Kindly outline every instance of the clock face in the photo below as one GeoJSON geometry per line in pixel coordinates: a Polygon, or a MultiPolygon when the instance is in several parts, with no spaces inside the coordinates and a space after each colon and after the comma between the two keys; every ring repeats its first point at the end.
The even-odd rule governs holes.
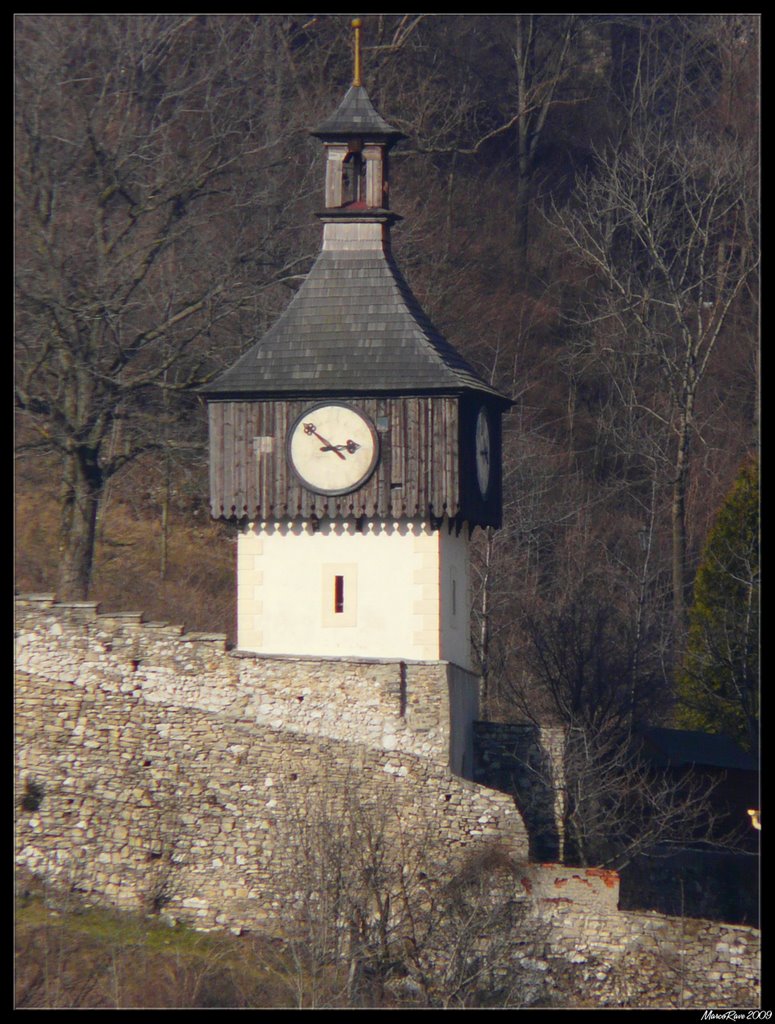
{"type": "Polygon", "coordinates": [[[287,442],[287,454],[290,465],[304,486],[315,493],[330,495],[344,494],[357,490],[371,476],[379,457],[378,436],[372,423],[363,413],[343,403],[331,402],[312,406],[300,416],[289,431],[287,442]]]}
{"type": "Polygon", "coordinates": [[[482,498],[486,497],[490,482],[491,472],[491,448],[489,424],[486,409],[482,407],[479,412],[476,424],[475,439],[476,467],[478,484],[482,498]]]}

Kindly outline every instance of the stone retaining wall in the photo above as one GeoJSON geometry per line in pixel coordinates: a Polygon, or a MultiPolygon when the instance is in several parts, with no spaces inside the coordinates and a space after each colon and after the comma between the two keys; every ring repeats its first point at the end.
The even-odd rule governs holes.
{"type": "Polygon", "coordinates": [[[180,627],[144,622],[138,613],[100,614],[93,603],[58,604],[50,596],[24,597],[17,602],[16,732],[19,794],[22,809],[17,824],[18,862],[35,871],[56,876],[125,908],[165,906],[208,927],[249,928],[287,910],[288,893],[276,892],[279,877],[292,873],[296,854],[293,822],[332,799],[344,800],[354,791],[391,809],[399,827],[414,835],[430,828],[440,865],[481,841],[501,840],[517,855],[527,855],[527,835],[511,798],[452,775],[447,765],[456,709],[470,714],[471,675],[445,664],[260,657],[227,652],[223,635],[182,632],[180,627]]]}
{"type": "Polygon", "coordinates": [[[561,860],[563,856],[563,772],[564,738],[562,728],[543,728],[527,723],[478,722],[474,723],[474,755],[473,780],[513,795],[529,831],[531,857],[535,860],[561,860]]]}
{"type": "Polygon", "coordinates": [[[17,863],[127,909],[159,909],[194,920],[200,926],[251,929],[290,910],[291,894],[278,890],[278,879],[293,875],[298,852],[295,824],[332,802],[345,802],[351,794],[377,802],[407,835],[430,834],[439,864],[453,864],[463,851],[479,842],[497,840],[516,852],[528,850],[524,828],[511,799],[458,778],[436,762],[405,753],[374,750],[361,745],[291,732],[168,703],[149,702],[139,693],[103,688],[90,677],[77,683],[18,674],[16,684],[17,773],[18,777],[17,863]]]}
{"type": "Polygon", "coordinates": [[[56,603],[50,595],[20,597],[16,602],[17,669],[43,678],[87,685],[98,681],[102,691],[141,694],[146,701],[215,712],[237,720],[416,754],[471,777],[472,723],[478,708],[478,678],[450,663],[273,657],[227,652],[225,635],[183,631],[180,626],[142,621],[141,613],[99,614],[96,603],[56,603]]]}
{"type": "Polygon", "coordinates": [[[760,985],[760,934],[757,929],[699,919],[666,916],[653,912],[619,911],[619,879],[617,873],[600,869],[571,868],[554,864],[531,865],[523,882],[540,919],[551,926],[551,955],[562,956],[579,971],[586,989],[602,1005],[654,1006],[718,1008],[758,1006],[760,985]]]}
{"type": "MultiPolygon", "coordinates": [[[[241,657],[226,651],[224,638],[141,621],[140,615],[99,615],[95,605],[58,605],[46,597],[21,599],[17,609],[16,745],[17,749],[17,863],[124,908],[164,911],[207,928],[256,929],[283,918],[299,894],[293,891],[301,836],[317,832],[310,826],[324,810],[335,823],[351,795],[378,810],[400,838],[421,846],[442,872],[485,843],[501,844],[515,861],[528,861],[528,837],[522,818],[508,794],[465,781],[448,770],[448,754],[458,719],[473,715],[472,690],[444,664],[241,657]]],[[[538,923],[525,954],[534,972],[549,971],[559,992],[565,970],[576,971],[585,997],[600,1005],[757,1006],[760,938],[756,929],[618,910],[618,877],[611,872],[528,864],[514,899],[527,900],[538,923]]]]}

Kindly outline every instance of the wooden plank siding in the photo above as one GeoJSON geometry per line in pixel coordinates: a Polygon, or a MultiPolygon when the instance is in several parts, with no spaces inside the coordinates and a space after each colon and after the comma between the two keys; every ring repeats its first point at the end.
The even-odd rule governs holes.
{"type": "Polygon", "coordinates": [[[460,504],[460,482],[458,450],[458,399],[451,397],[425,397],[406,396],[391,398],[363,398],[352,401],[377,425],[381,453],[375,472],[362,488],[351,494],[333,497],[317,495],[304,489],[290,468],[286,456],[286,437],[291,424],[315,402],[308,399],[280,401],[252,401],[212,400],[208,403],[210,427],[210,466],[211,512],[215,518],[258,519],[317,515],[334,517],[371,516],[457,515],[460,504]]]}

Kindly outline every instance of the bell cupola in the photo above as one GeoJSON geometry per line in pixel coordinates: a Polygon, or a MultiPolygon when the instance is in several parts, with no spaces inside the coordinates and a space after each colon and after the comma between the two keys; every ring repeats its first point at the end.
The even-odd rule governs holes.
{"type": "Polygon", "coordinates": [[[310,133],[325,143],[325,217],[349,217],[367,212],[384,215],[389,207],[388,153],[392,146],[405,136],[385,121],[374,108],[361,80],[360,43],[361,20],[353,20],[354,35],[354,72],[352,84],[336,111],[310,133]]]}

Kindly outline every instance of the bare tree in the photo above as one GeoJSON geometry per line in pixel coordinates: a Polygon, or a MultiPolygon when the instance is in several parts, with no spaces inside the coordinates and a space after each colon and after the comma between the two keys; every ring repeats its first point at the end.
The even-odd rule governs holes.
{"type": "MultiPolygon", "coordinates": [[[[186,393],[216,367],[214,338],[228,350],[239,336],[239,305],[256,306],[255,292],[293,271],[299,256],[298,240],[290,247],[277,226],[290,202],[308,187],[305,165],[297,163],[282,198],[262,193],[265,166],[283,157],[283,143],[297,123],[280,110],[292,83],[287,76],[257,83],[257,59],[271,42],[261,36],[285,36],[286,23],[183,16],[90,16],[19,16],[16,21],[17,123],[17,408],[25,415],[25,443],[34,450],[54,452],[61,460],[61,544],[58,592],[61,598],[85,598],[90,584],[97,511],[106,483],[140,454],[171,444],[154,430],[159,392],[186,393]],[[251,215],[264,202],[263,237],[251,215]]],[[[175,442],[180,450],[192,445],[191,431],[175,442]]]]}
{"type": "Polygon", "coordinates": [[[649,764],[640,753],[639,728],[658,719],[671,707],[671,694],[659,663],[658,652],[642,634],[644,624],[616,606],[614,594],[598,592],[590,578],[565,604],[535,611],[528,619],[530,686],[515,685],[512,697],[526,719],[561,726],[565,737],[562,771],[563,824],[566,862],[622,869],[640,853],[671,850],[691,843],[730,844],[735,837],[720,834],[712,797],[715,784],[695,772],[679,778],[649,764]]]}
{"type": "Polygon", "coordinates": [[[584,302],[577,322],[586,324],[605,357],[610,353],[618,357],[618,371],[626,361],[627,403],[648,416],[658,428],[671,491],[672,568],[674,613],[677,630],[682,631],[691,572],[687,550],[687,499],[692,449],[697,439],[697,406],[716,349],[734,321],[756,269],[756,213],[750,168],[756,164],[756,139],[712,131],[697,115],[697,99],[687,84],[665,97],[666,66],[686,79],[691,58],[711,60],[696,51],[699,36],[689,34],[685,46],[649,78],[648,62],[658,39],[645,37],[625,129],[616,141],[597,152],[596,168],[577,182],[573,202],[554,218],[570,247],[590,273],[591,301],[584,302]]]}
{"type": "Polygon", "coordinates": [[[516,117],[517,188],[516,192],[517,242],[523,252],[527,250],[529,238],[530,208],[534,187],[534,177],[547,117],[554,104],[575,101],[563,93],[562,87],[572,73],[574,39],[579,29],[579,20],[577,15],[548,16],[517,14],[514,19],[512,50],[515,76],[514,86],[516,117]]]}
{"type": "MultiPolygon", "coordinates": [[[[410,107],[415,150],[427,155],[445,155],[448,237],[457,180],[465,177],[465,163],[476,167],[480,179],[497,166],[501,201],[505,195],[515,214],[507,229],[501,220],[499,235],[514,240],[514,254],[522,263],[528,252],[532,206],[539,192],[538,170],[549,129],[547,123],[555,112],[583,103],[587,98],[578,87],[580,66],[587,58],[579,42],[584,20],[575,15],[518,15],[508,16],[469,15],[423,25],[414,41],[426,47],[425,59],[410,107]],[[437,60],[439,50],[449,56],[443,64],[437,60]],[[449,89],[450,75],[456,84],[449,89]]],[[[508,259],[505,245],[500,254],[508,259]]]]}
{"type": "Polygon", "coordinates": [[[529,908],[521,898],[520,867],[503,847],[485,843],[454,854],[440,842],[434,808],[413,808],[409,818],[395,795],[376,786],[353,765],[336,785],[323,781],[305,789],[302,799],[288,800],[294,833],[294,854],[281,876],[296,897],[281,925],[271,967],[298,1007],[411,1005],[452,1007],[519,1005],[524,996],[519,958],[542,938],[526,920],[529,908]]]}
{"type": "Polygon", "coordinates": [[[428,892],[426,903],[414,908],[412,940],[407,947],[406,964],[412,982],[421,990],[426,1005],[454,1008],[521,1006],[535,998],[537,986],[526,970],[522,959],[541,950],[546,929],[531,914],[527,902],[520,898],[519,866],[503,847],[491,846],[472,851],[462,864],[428,892]]]}

